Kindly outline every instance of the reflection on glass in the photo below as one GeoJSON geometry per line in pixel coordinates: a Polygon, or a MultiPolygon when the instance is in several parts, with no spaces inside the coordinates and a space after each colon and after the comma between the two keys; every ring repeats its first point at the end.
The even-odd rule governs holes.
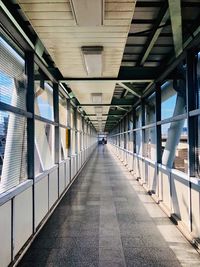
{"type": "Polygon", "coordinates": [[[55,129],[54,125],[53,125],[36,120],[35,121],[35,173],[38,174],[53,167],[54,165],[54,151],[55,151],[54,147],[55,129]]]}
{"type": "Polygon", "coordinates": [[[170,168],[174,168],[183,172],[187,173],[188,171],[188,146],[187,142],[188,138],[187,124],[187,120],[179,120],[181,121],[176,121],[171,123],[165,124],[161,126],[162,138],[162,163],[170,168]]]}
{"type": "Polygon", "coordinates": [[[161,120],[162,120],[175,116],[182,114],[186,112],[186,84],[185,80],[176,80],[174,81],[168,81],[163,84],[161,88],[161,120]]]}
{"type": "Polygon", "coordinates": [[[60,124],[67,126],[67,104],[66,99],[65,97],[60,95],[59,98],[59,120],[60,124]]]}
{"type": "Polygon", "coordinates": [[[1,58],[0,67],[0,101],[2,102],[24,110],[26,110],[26,77],[24,72],[25,64],[25,63],[22,57],[7,43],[0,36],[0,60],[1,58]]]}
{"type": "Polygon", "coordinates": [[[50,120],[52,121],[54,120],[53,101],[53,90],[51,86],[47,83],[45,81],[44,85],[44,89],[40,87],[40,82],[36,81],[35,84],[35,114],[50,120]]]}
{"type": "Polygon", "coordinates": [[[142,125],[142,121],[141,117],[142,117],[141,111],[141,107],[138,107],[136,110],[136,128],[140,128],[142,125]]]}
{"type": "Polygon", "coordinates": [[[156,104],[155,97],[155,93],[154,93],[149,97],[148,98],[145,105],[145,124],[147,125],[155,122],[156,118],[155,117],[155,112],[156,104]]]}
{"type": "Polygon", "coordinates": [[[68,155],[68,149],[69,151],[68,147],[69,145],[67,140],[69,140],[68,133],[69,135],[69,130],[65,128],[60,127],[60,137],[61,143],[60,141],[61,147],[61,160],[63,160],[67,159],[68,155]]]}
{"type": "Polygon", "coordinates": [[[136,133],[136,153],[142,155],[142,130],[137,130],[136,133]]]}
{"type": "Polygon", "coordinates": [[[152,128],[145,129],[145,135],[144,152],[144,156],[155,161],[156,159],[156,128],[154,127],[150,127],[152,128]]]}
{"type": "Polygon", "coordinates": [[[27,178],[27,138],[26,119],[25,117],[9,112],[0,111],[0,193],[1,193],[19,184],[23,180],[27,178]]]}
{"type": "Polygon", "coordinates": [[[198,54],[197,72],[197,84],[198,88],[197,93],[198,94],[197,99],[198,103],[196,104],[198,104],[198,108],[200,108],[200,51],[198,54]]]}

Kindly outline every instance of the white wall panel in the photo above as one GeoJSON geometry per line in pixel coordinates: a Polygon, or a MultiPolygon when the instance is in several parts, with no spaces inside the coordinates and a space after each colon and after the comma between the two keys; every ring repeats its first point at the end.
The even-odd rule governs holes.
{"type": "Polygon", "coordinates": [[[54,203],[55,203],[58,198],[58,169],[56,169],[50,173],[49,176],[49,208],[51,208],[54,203]]]}
{"type": "Polygon", "coordinates": [[[183,178],[179,178],[178,175],[172,174],[171,173],[171,177],[172,197],[172,205],[173,211],[184,223],[188,228],[189,226],[189,192],[188,181],[184,180],[183,178]]]}
{"type": "Polygon", "coordinates": [[[191,187],[191,193],[192,209],[191,208],[192,214],[192,231],[195,237],[200,237],[200,186],[199,186],[192,184],[191,187]]]}
{"type": "Polygon", "coordinates": [[[148,165],[148,185],[149,189],[155,191],[153,192],[157,192],[157,183],[158,185],[157,177],[157,173],[156,166],[154,164],[150,163],[148,165]]]}
{"type": "Polygon", "coordinates": [[[65,188],[66,181],[65,178],[65,164],[64,162],[60,164],[59,167],[59,195],[61,195],[65,188]]]}
{"type": "Polygon", "coordinates": [[[1,206],[0,207],[0,267],[4,267],[8,266],[11,260],[11,201],[9,201],[1,206]]]}
{"type": "Polygon", "coordinates": [[[33,230],[33,213],[32,192],[32,187],[31,187],[26,190],[18,195],[14,198],[14,225],[15,229],[14,234],[14,255],[16,255],[22,247],[32,234],[33,230]]]}
{"type": "Polygon", "coordinates": [[[159,168],[159,181],[160,181],[159,185],[160,197],[163,202],[167,207],[170,211],[171,209],[171,205],[170,188],[170,175],[169,171],[165,170],[161,168],[159,168]]]}
{"type": "Polygon", "coordinates": [[[35,188],[35,226],[36,228],[47,213],[48,211],[48,175],[41,180],[36,183],[35,188]]]}
{"type": "Polygon", "coordinates": [[[70,160],[67,160],[66,165],[66,185],[67,187],[70,182],[70,160]]]}

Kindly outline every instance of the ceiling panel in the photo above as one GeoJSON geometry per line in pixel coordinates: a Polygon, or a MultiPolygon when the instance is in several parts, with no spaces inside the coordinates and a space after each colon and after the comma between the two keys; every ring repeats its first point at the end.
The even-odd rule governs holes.
{"type": "Polygon", "coordinates": [[[64,77],[87,77],[87,73],[84,66],[83,58],[81,52],[81,47],[86,45],[89,46],[99,45],[104,47],[103,60],[103,76],[108,77],[108,76],[117,77],[123,53],[135,6],[135,0],[128,1],[105,0],[104,9],[104,19],[103,26],[91,27],[83,27],[77,26],[73,14],[70,3],[71,2],[66,0],[54,1],[45,0],[41,1],[33,0],[29,1],[25,0],[18,0],[19,5],[25,14],[43,43],[45,47],[57,65],[64,77]],[[117,47],[118,49],[109,49],[107,48],[114,48],[117,47]]]}

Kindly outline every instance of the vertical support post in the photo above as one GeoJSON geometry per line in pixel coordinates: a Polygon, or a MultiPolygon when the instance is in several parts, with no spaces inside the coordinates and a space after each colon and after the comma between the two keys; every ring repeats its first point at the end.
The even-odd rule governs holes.
{"type": "Polygon", "coordinates": [[[198,133],[198,126],[197,117],[190,117],[189,114],[190,111],[197,108],[197,100],[195,103],[194,99],[197,99],[196,82],[196,64],[197,64],[195,52],[192,50],[187,52],[186,62],[187,62],[186,87],[186,94],[187,112],[188,134],[188,175],[189,181],[188,179],[189,195],[189,223],[190,231],[192,231],[192,209],[191,190],[191,186],[190,177],[194,177],[196,173],[195,162],[196,141],[196,137],[198,133]]]}
{"type": "MultiPolygon", "coordinates": [[[[71,112],[70,108],[71,104],[70,103],[70,99],[67,99],[67,126],[70,130],[71,128],[71,112]]],[[[68,157],[72,156],[71,155],[71,143],[69,145],[68,153],[68,157]]],[[[71,134],[71,129],[69,132],[70,137],[69,135],[69,140],[71,141],[71,136],[70,138],[71,134]]]]}
{"type": "MultiPolygon", "coordinates": [[[[145,102],[143,98],[141,101],[141,114],[142,112],[141,116],[142,114],[141,120],[142,118],[142,127],[145,126],[145,102]]],[[[145,131],[146,130],[142,129],[142,156],[144,156],[145,152],[145,131]]]]}
{"type": "Polygon", "coordinates": [[[55,126],[55,163],[58,164],[59,164],[60,160],[60,142],[59,125],[59,88],[58,83],[53,83],[53,102],[54,116],[54,120],[58,125],[55,126]]]}
{"type": "Polygon", "coordinates": [[[70,99],[65,100],[67,101],[67,126],[69,130],[69,134],[68,138],[69,142],[68,154],[69,160],[69,178],[71,181],[71,113],[70,106],[71,108],[70,99]]]}
{"type": "Polygon", "coordinates": [[[159,197],[159,169],[158,164],[162,163],[162,143],[161,137],[162,139],[161,132],[161,125],[158,125],[157,122],[161,121],[161,86],[158,82],[156,85],[155,91],[156,103],[155,105],[156,109],[156,145],[156,192],[159,197]]]}
{"type": "Polygon", "coordinates": [[[85,137],[84,139],[85,135],[85,121],[83,117],[82,118],[82,152],[85,148],[84,143],[85,143],[84,141],[85,137]]]}
{"type": "MultiPolygon", "coordinates": [[[[136,153],[136,133],[137,132],[133,131],[133,153],[136,153]]],[[[136,112],[135,107],[132,111],[133,117],[133,129],[136,129],[136,112]]]]}
{"type": "MultiPolygon", "coordinates": [[[[27,78],[27,88],[26,103],[27,111],[32,113],[32,118],[27,118],[27,170],[28,178],[33,180],[34,183],[35,177],[35,169],[34,171],[35,165],[35,159],[34,161],[35,155],[34,156],[35,146],[35,120],[34,116],[35,112],[34,107],[34,53],[32,52],[26,52],[25,57],[25,71],[27,78]]],[[[35,231],[35,184],[33,184],[33,192],[32,190],[33,196],[33,220],[32,224],[33,228],[33,234],[35,231]]]]}
{"type": "Polygon", "coordinates": [[[157,122],[161,121],[161,88],[160,84],[156,84],[156,116],[156,161],[157,163],[161,163],[162,158],[162,154],[161,139],[161,125],[158,125],[157,122]]]}
{"type": "Polygon", "coordinates": [[[121,139],[120,134],[120,128],[121,122],[119,122],[118,127],[118,145],[120,148],[121,142],[120,137],[121,139]]]}
{"type": "Polygon", "coordinates": [[[194,51],[188,51],[187,56],[187,73],[186,77],[187,81],[186,90],[187,112],[188,130],[188,171],[189,177],[194,177],[196,172],[195,167],[195,160],[196,140],[196,130],[197,130],[196,126],[197,124],[196,117],[191,117],[189,116],[189,112],[197,108],[197,102],[194,101],[197,99],[196,84],[196,66],[197,62],[196,61],[196,57],[194,51]]]}
{"type": "Polygon", "coordinates": [[[75,108],[74,111],[74,121],[75,135],[75,154],[78,154],[78,138],[77,129],[78,131],[77,126],[77,108],[75,108]]]}

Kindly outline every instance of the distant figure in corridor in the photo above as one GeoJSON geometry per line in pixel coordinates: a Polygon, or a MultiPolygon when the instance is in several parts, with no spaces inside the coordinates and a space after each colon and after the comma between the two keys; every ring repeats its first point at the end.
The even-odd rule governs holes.
{"type": "Polygon", "coordinates": [[[105,142],[105,139],[103,137],[102,139],[102,143],[104,146],[105,142]]]}

